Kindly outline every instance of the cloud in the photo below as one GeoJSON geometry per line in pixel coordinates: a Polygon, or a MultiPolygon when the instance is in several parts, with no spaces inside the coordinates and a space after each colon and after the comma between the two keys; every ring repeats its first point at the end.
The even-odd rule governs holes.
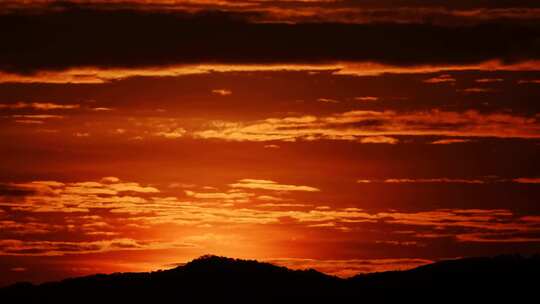
{"type": "Polygon", "coordinates": [[[435,184],[439,183],[444,184],[481,184],[504,183],[540,183],[540,179],[536,178],[518,178],[510,179],[500,178],[496,176],[488,176],[471,179],[457,178],[440,177],[434,178],[399,178],[377,179],[369,180],[371,179],[358,179],[356,183],[376,183],[399,184],[435,184]]]}
{"type": "MultiPolygon", "coordinates": [[[[271,208],[286,208],[288,209],[298,207],[302,208],[305,207],[309,207],[313,205],[306,204],[302,204],[286,203],[266,203],[257,205],[258,207],[271,208]]],[[[314,227],[312,226],[311,226],[309,227],[314,227]]]]}
{"type": "Polygon", "coordinates": [[[55,115],[37,114],[22,114],[18,115],[12,115],[13,118],[33,119],[60,119],[65,117],[61,115],[55,115]]]}
{"type": "Polygon", "coordinates": [[[62,230],[64,227],[60,225],[50,224],[42,222],[23,222],[23,223],[12,220],[0,220],[0,228],[5,232],[11,232],[15,234],[20,235],[33,234],[31,235],[40,234],[48,234],[53,232],[62,230]]]}
{"type": "Polygon", "coordinates": [[[10,183],[0,183],[0,197],[14,197],[18,196],[23,197],[29,195],[30,195],[36,192],[34,189],[25,187],[21,187],[10,183]]]}
{"type": "Polygon", "coordinates": [[[540,80],[536,79],[528,79],[526,80],[520,80],[519,79],[518,84],[540,84],[540,80]]]}
{"type": "Polygon", "coordinates": [[[57,110],[76,109],[81,106],[77,104],[60,104],[45,102],[47,103],[41,102],[34,102],[30,103],[24,102],[18,102],[11,104],[6,104],[4,103],[0,104],[0,109],[26,109],[43,110],[47,111],[48,110],[57,110]]]}
{"type": "Polygon", "coordinates": [[[448,74],[444,74],[436,77],[430,78],[423,81],[426,83],[434,84],[445,83],[450,83],[452,84],[456,82],[456,79],[452,77],[453,76],[448,74]]]}
{"type": "Polygon", "coordinates": [[[106,111],[110,111],[114,110],[112,108],[104,107],[95,107],[97,108],[92,108],[93,111],[97,111],[102,112],[106,111]]]}
{"type": "Polygon", "coordinates": [[[213,12],[218,11],[235,13],[253,22],[318,23],[322,22],[341,23],[362,23],[433,24],[438,24],[450,26],[495,22],[503,20],[507,23],[534,20],[538,18],[538,5],[530,0],[504,1],[476,1],[472,2],[458,1],[447,2],[443,1],[405,0],[398,3],[386,0],[378,1],[361,1],[311,0],[307,1],[223,0],[179,0],[175,1],[159,0],[150,1],[138,0],[121,1],[117,0],[70,0],[61,3],[45,0],[8,0],[0,12],[23,10],[34,12],[53,11],[59,11],[76,8],[96,9],[105,7],[109,9],[138,10],[142,12],[176,12],[180,11],[197,12],[209,10],[213,12]]]}
{"type": "Polygon", "coordinates": [[[375,111],[353,111],[335,114],[328,116],[301,116],[293,117],[273,118],[247,123],[214,121],[208,129],[193,132],[194,138],[209,139],[213,138],[234,141],[264,141],[329,140],[338,140],[361,141],[361,138],[370,137],[380,138],[399,136],[441,136],[515,138],[540,138],[540,125],[536,118],[526,117],[503,113],[481,113],[472,110],[463,112],[450,112],[433,109],[429,111],[413,112],[375,111]]]}
{"type": "Polygon", "coordinates": [[[379,99],[378,97],[370,96],[363,96],[361,97],[355,97],[354,100],[362,102],[369,102],[378,101],[379,99]]]}
{"type": "Polygon", "coordinates": [[[80,242],[72,241],[23,241],[15,239],[6,239],[0,240],[0,255],[21,256],[59,256],[67,254],[81,254],[125,250],[149,250],[179,247],[192,247],[188,244],[174,243],[151,241],[143,241],[125,238],[117,239],[97,241],[84,241],[80,242]]]}
{"type": "Polygon", "coordinates": [[[235,183],[229,185],[233,188],[256,189],[270,190],[275,191],[298,191],[317,192],[321,190],[310,186],[294,185],[280,184],[274,181],[267,180],[249,179],[243,179],[235,183]]]}
{"type": "MultiPolygon", "coordinates": [[[[180,10],[166,11],[127,9],[106,9],[98,7],[76,7],[34,11],[16,10],[6,11],[0,23],[0,27],[16,29],[3,37],[3,47],[0,53],[0,70],[12,76],[20,75],[19,81],[36,72],[62,71],[77,68],[158,70],[164,67],[215,63],[248,65],[257,64],[288,64],[356,62],[372,62],[402,67],[429,65],[470,65],[492,60],[513,63],[540,59],[536,38],[540,30],[536,24],[501,23],[496,26],[477,24],[457,26],[447,26],[423,23],[418,24],[380,23],[357,24],[329,22],[325,23],[297,23],[253,22],[252,17],[259,16],[257,12],[208,11],[188,12],[180,10]],[[445,37],[445,43],[431,43],[434,37],[445,37]],[[55,35],[55,40],[45,40],[51,33],[55,35]],[[219,28],[220,36],[215,36],[215,28],[219,28]],[[33,50],[26,53],[20,50],[33,50]]],[[[73,78],[84,81],[87,76],[83,74],[75,74],[73,78]]]]}
{"type": "Polygon", "coordinates": [[[360,142],[363,143],[382,144],[395,144],[399,143],[399,140],[395,138],[386,136],[371,136],[369,137],[364,137],[360,139],[360,142]]]}
{"type": "Polygon", "coordinates": [[[465,234],[461,234],[457,236],[457,239],[462,242],[492,243],[517,243],[536,242],[540,242],[540,237],[520,236],[520,234],[510,233],[505,234],[495,233],[467,233],[465,234]]]}
{"type": "Polygon", "coordinates": [[[470,88],[460,89],[456,91],[461,92],[467,94],[473,94],[484,93],[495,92],[495,90],[491,88],[486,88],[472,87],[470,88]]]}
{"type": "Polygon", "coordinates": [[[124,201],[127,204],[144,201],[143,197],[123,196],[119,197],[118,195],[133,194],[143,195],[161,193],[157,188],[148,186],[141,186],[140,184],[131,182],[113,182],[111,178],[107,178],[102,182],[89,181],[85,182],[62,183],[54,181],[36,181],[25,183],[13,183],[7,184],[8,191],[4,191],[10,196],[17,195],[21,199],[14,200],[10,199],[6,200],[0,200],[0,206],[7,206],[15,210],[34,212],[62,212],[66,213],[79,212],[88,212],[92,208],[113,208],[119,205],[114,204],[124,201]]]}
{"type": "Polygon", "coordinates": [[[474,184],[482,184],[486,183],[486,181],[478,179],[462,179],[440,178],[433,178],[431,179],[387,179],[382,182],[387,183],[395,183],[393,184],[400,183],[453,183],[474,184]]]}
{"type": "Polygon", "coordinates": [[[359,179],[355,182],[359,183],[368,184],[368,183],[372,183],[374,181],[367,179],[359,179]]]}
{"type": "Polygon", "coordinates": [[[232,94],[232,91],[224,89],[215,89],[211,91],[213,92],[211,93],[222,96],[227,96],[232,94]]]}
{"type": "Polygon", "coordinates": [[[30,120],[22,119],[18,119],[14,121],[17,123],[26,124],[42,124],[45,122],[38,120],[30,120]]]}
{"type": "Polygon", "coordinates": [[[199,199],[217,199],[222,200],[226,202],[240,202],[238,201],[245,202],[250,197],[254,196],[254,194],[242,192],[230,191],[225,193],[221,192],[197,192],[186,190],[185,192],[187,196],[199,199]]]}
{"type": "Polygon", "coordinates": [[[532,184],[540,184],[540,178],[517,178],[512,181],[519,183],[532,184]]]}
{"type": "Polygon", "coordinates": [[[432,144],[443,145],[450,144],[463,143],[472,142],[472,140],[468,139],[439,139],[441,140],[437,140],[430,143],[432,144]]]}
{"type": "Polygon", "coordinates": [[[318,98],[317,101],[325,103],[339,103],[339,101],[334,99],[326,98],[318,98]]]}
{"type": "Polygon", "coordinates": [[[103,177],[100,181],[103,183],[116,183],[120,182],[120,179],[117,177],[112,176],[108,177],[103,177]]]}
{"type": "Polygon", "coordinates": [[[502,82],[505,80],[501,78],[479,78],[481,79],[476,79],[475,82],[480,83],[493,83],[502,82]]]}
{"type": "Polygon", "coordinates": [[[167,131],[163,131],[155,132],[154,135],[161,137],[172,139],[180,138],[184,136],[185,135],[187,131],[185,129],[181,128],[175,128],[167,131]]]}
{"type": "MultiPolygon", "coordinates": [[[[331,63],[325,62],[321,63],[313,62],[309,64],[303,63],[254,63],[250,64],[236,63],[214,63],[180,64],[163,66],[106,68],[102,67],[72,67],[61,70],[41,70],[31,74],[18,74],[14,72],[0,72],[0,83],[50,83],[99,84],[134,77],[174,77],[178,76],[217,73],[246,73],[272,71],[279,72],[287,71],[314,72],[324,72],[336,75],[363,76],[376,76],[386,74],[417,74],[458,71],[483,71],[487,72],[506,71],[536,71],[540,69],[540,60],[530,60],[522,62],[503,62],[499,60],[488,60],[477,63],[467,64],[421,64],[409,66],[399,66],[371,61],[356,62],[348,61],[342,61],[331,63]]],[[[98,108],[104,111],[113,110],[109,108],[98,108]]]]}

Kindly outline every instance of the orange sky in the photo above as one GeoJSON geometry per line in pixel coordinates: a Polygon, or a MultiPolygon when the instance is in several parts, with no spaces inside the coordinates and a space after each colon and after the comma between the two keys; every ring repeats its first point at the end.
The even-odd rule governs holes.
{"type": "Polygon", "coordinates": [[[139,1],[115,3],[100,1],[73,1],[72,6],[54,5],[47,1],[7,1],[0,11],[0,28],[12,27],[0,59],[0,285],[22,280],[37,282],[99,272],[140,271],[169,268],[204,254],[260,259],[295,268],[311,267],[336,275],[409,268],[446,258],[520,252],[532,253],[540,250],[540,153],[540,75],[538,46],[533,42],[540,27],[537,2],[517,1],[512,6],[454,1],[434,7],[429,1],[404,1],[403,6],[390,6],[390,1],[139,1]]]}

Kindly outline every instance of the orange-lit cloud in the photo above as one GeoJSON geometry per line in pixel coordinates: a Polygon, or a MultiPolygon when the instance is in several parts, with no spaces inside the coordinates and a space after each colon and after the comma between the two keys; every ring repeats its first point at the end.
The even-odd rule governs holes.
{"type": "Polygon", "coordinates": [[[540,184],[540,178],[517,178],[513,180],[518,183],[533,184],[540,184]]]}
{"type": "Polygon", "coordinates": [[[518,84],[540,84],[540,80],[536,79],[528,79],[526,80],[520,80],[519,79],[518,84]]]}
{"type": "Polygon", "coordinates": [[[178,138],[182,137],[186,134],[186,130],[182,128],[176,128],[165,131],[159,131],[154,133],[154,135],[167,138],[178,138]]]}
{"type": "Polygon", "coordinates": [[[501,78],[479,78],[481,79],[476,79],[475,82],[480,83],[493,83],[502,82],[505,80],[501,78]]]}
{"type": "Polygon", "coordinates": [[[12,115],[13,118],[33,119],[60,119],[65,117],[61,115],[55,115],[37,114],[22,114],[18,115],[12,115]]]}
{"type": "Polygon", "coordinates": [[[475,184],[482,184],[486,182],[486,181],[478,179],[460,179],[440,178],[435,178],[431,179],[387,179],[383,181],[386,183],[454,183],[475,184]]]}
{"type": "Polygon", "coordinates": [[[182,244],[176,243],[172,244],[144,241],[139,241],[131,239],[117,239],[87,242],[50,241],[24,241],[13,239],[0,240],[0,255],[11,255],[15,256],[19,255],[53,256],[68,254],[81,254],[102,252],[124,250],[144,250],[177,247],[186,247],[192,245],[186,244],[182,244]]]}
{"type": "Polygon", "coordinates": [[[456,81],[457,80],[450,75],[448,74],[444,74],[436,77],[430,78],[423,81],[426,83],[436,84],[441,83],[455,83],[456,81]]]}
{"type": "Polygon", "coordinates": [[[339,103],[339,101],[334,99],[326,98],[318,98],[317,101],[325,103],[339,103]]]}
{"type": "Polygon", "coordinates": [[[471,179],[455,178],[442,177],[432,178],[399,178],[377,179],[372,180],[368,179],[358,179],[356,183],[376,183],[399,184],[435,184],[439,183],[446,184],[480,184],[503,183],[527,183],[531,184],[540,183],[540,179],[536,178],[526,178],[524,177],[520,178],[508,179],[502,178],[495,176],[488,176],[471,179]]]}
{"type": "Polygon", "coordinates": [[[470,88],[460,89],[456,91],[461,92],[467,94],[473,94],[484,93],[495,92],[495,90],[491,88],[486,88],[472,87],[470,88]]]}
{"type": "Polygon", "coordinates": [[[284,141],[328,139],[337,140],[356,140],[363,137],[374,137],[388,142],[387,137],[403,135],[410,136],[424,136],[428,135],[441,136],[523,138],[540,138],[540,126],[535,118],[531,118],[499,113],[485,114],[474,111],[460,112],[449,112],[436,110],[421,112],[399,113],[391,111],[353,111],[320,117],[314,116],[307,116],[276,118],[271,118],[250,123],[220,122],[214,122],[211,129],[193,132],[196,138],[215,138],[234,141],[284,141]]]}
{"type": "Polygon", "coordinates": [[[370,136],[368,137],[364,137],[360,139],[360,142],[363,143],[386,144],[395,144],[399,143],[399,140],[395,138],[386,136],[370,136]]]}
{"type": "Polygon", "coordinates": [[[0,104],[0,109],[24,109],[47,110],[59,110],[72,109],[76,109],[80,107],[80,105],[74,104],[60,104],[45,102],[34,102],[30,103],[24,102],[18,102],[11,104],[0,104]]]}
{"type": "Polygon", "coordinates": [[[442,140],[437,140],[430,143],[433,144],[439,144],[441,145],[448,144],[465,143],[473,141],[469,139],[440,139],[442,140]]]}
{"type": "Polygon", "coordinates": [[[224,89],[215,89],[211,91],[213,92],[211,93],[222,96],[227,96],[232,94],[232,91],[224,89]]]}
{"type": "Polygon", "coordinates": [[[247,179],[243,179],[235,183],[229,185],[233,188],[258,189],[277,191],[309,191],[307,192],[321,191],[318,189],[313,187],[300,185],[294,185],[280,184],[274,181],[267,180],[247,179]]]}
{"type": "Polygon", "coordinates": [[[357,101],[363,102],[367,102],[378,101],[379,99],[378,97],[370,96],[363,96],[359,97],[355,97],[354,99],[357,101]]]}
{"type": "MultiPolygon", "coordinates": [[[[367,76],[374,76],[386,74],[415,74],[460,71],[540,71],[540,62],[532,60],[515,63],[504,63],[498,60],[491,60],[475,64],[450,65],[445,64],[398,66],[373,62],[339,62],[327,64],[323,63],[315,64],[297,64],[293,63],[283,64],[194,64],[159,66],[144,68],[111,68],[107,69],[94,67],[74,68],[58,71],[39,71],[31,75],[0,72],[0,83],[64,83],[97,84],[134,77],[168,77],[214,73],[241,72],[282,71],[330,72],[336,75],[367,76]]],[[[448,83],[451,78],[444,78],[426,79],[430,82],[443,80],[448,83]]],[[[519,83],[534,83],[529,80],[524,80],[519,83]]]]}

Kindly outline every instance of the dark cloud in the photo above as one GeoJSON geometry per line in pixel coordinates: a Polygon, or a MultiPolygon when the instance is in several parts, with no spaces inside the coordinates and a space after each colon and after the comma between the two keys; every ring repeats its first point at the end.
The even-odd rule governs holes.
{"type": "Polygon", "coordinates": [[[17,186],[5,183],[0,183],[0,197],[4,196],[5,197],[22,197],[34,194],[35,190],[27,188],[17,186]]]}
{"type": "Polygon", "coordinates": [[[446,0],[359,0],[343,0],[329,3],[328,6],[351,7],[364,7],[362,8],[371,7],[387,7],[391,6],[396,7],[441,7],[451,9],[461,9],[484,8],[510,8],[514,7],[535,8],[540,7],[540,2],[533,0],[454,0],[450,1],[446,0]]]}
{"type": "Polygon", "coordinates": [[[540,58],[540,45],[537,38],[540,33],[540,26],[497,23],[458,27],[449,27],[424,24],[320,24],[250,23],[247,19],[254,17],[252,13],[201,12],[194,14],[182,12],[156,12],[137,10],[107,10],[73,7],[68,9],[38,13],[17,11],[0,16],[3,42],[0,52],[0,70],[17,73],[30,73],[40,70],[59,70],[74,67],[88,66],[106,68],[120,67],[127,68],[204,63],[235,63],[252,64],[275,63],[319,63],[341,61],[374,61],[402,66],[425,64],[466,64],[495,59],[511,62],[540,58]]]}

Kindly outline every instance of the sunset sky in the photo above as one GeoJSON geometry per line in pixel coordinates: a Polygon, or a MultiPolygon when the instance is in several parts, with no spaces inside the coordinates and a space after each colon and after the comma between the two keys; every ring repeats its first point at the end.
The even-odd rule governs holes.
{"type": "Polygon", "coordinates": [[[19,281],[40,282],[87,274],[168,269],[204,254],[263,260],[293,268],[313,268],[345,278],[356,273],[410,268],[442,259],[540,251],[540,2],[535,0],[301,0],[84,1],[10,0],[0,3],[0,286],[19,281]]]}

